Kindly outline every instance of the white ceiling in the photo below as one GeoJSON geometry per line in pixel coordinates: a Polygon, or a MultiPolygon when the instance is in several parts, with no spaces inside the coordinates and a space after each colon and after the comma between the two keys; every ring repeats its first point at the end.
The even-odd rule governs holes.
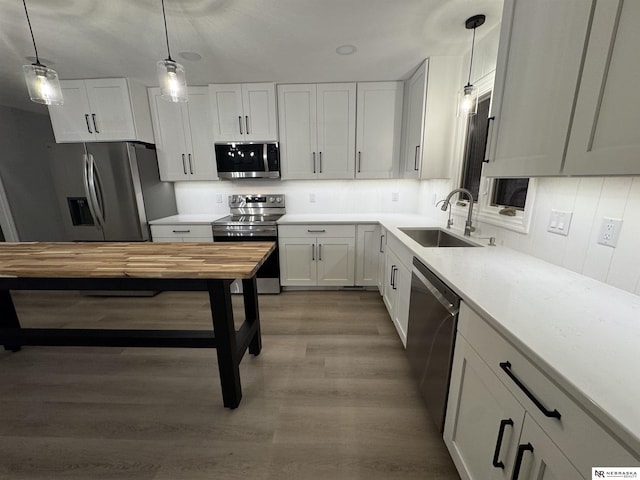
{"type": "MultiPolygon", "coordinates": [[[[280,82],[319,82],[405,79],[425,57],[436,55],[459,55],[470,49],[471,31],[464,28],[465,18],[480,13],[487,15],[487,22],[476,31],[479,39],[500,21],[502,0],[165,0],[172,57],[185,66],[188,84],[203,85],[210,83],[271,81],[280,82]],[[335,49],[342,44],[355,44],[357,53],[347,56],[336,55],[335,49]],[[182,59],[178,53],[193,50],[203,57],[197,62],[182,59]]],[[[167,57],[160,0],[26,0],[41,61],[57,71],[61,79],[112,77],[134,77],[149,86],[156,85],[155,62],[167,57]]],[[[34,52],[21,0],[0,0],[0,61],[3,66],[0,72],[0,104],[42,112],[44,107],[29,102],[21,67],[34,52]]]]}

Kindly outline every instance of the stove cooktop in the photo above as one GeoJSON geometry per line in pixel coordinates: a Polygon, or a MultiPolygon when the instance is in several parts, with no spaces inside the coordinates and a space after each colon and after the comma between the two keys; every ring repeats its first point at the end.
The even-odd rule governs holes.
{"type": "Polygon", "coordinates": [[[230,215],[215,221],[213,225],[275,225],[277,221],[283,214],[248,215],[244,214],[242,215],[230,215]]]}

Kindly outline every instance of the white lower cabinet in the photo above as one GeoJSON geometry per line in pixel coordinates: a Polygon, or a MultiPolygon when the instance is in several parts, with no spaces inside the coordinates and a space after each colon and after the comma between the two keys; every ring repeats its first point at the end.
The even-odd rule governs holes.
{"type": "Polygon", "coordinates": [[[409,308],[409,302],[411,287],[411,271],[410,267],[413,259],[413,255],[409,249],[405,247],[393,236],[389,236],[386,241],[384,280],[383,299],[389,313],[400,338],[406,348],[409,308]]]}
{"type": "Polygon", "coordinates": [[[356,226],[356,264],[355,285],[360,286],[374,286],[378,285],[379,258],[381,249],[380,226],[376,224],[360,224],[356,226]]]}
{"type": "Polygon", "coordinates": [[[213,242],[213,233],[211,225],[177,223],[175,224],[151,225],[151,234],[153,242],[213,242]]]}
{"type": "Polygon", "coordinates": [[[281,225],[279,229],[280,280],[282,286],[353,286],[355,278],[355,225],[281,225]]]}
{"type": "Polygon", "coordinates": [[[557,385],[463,302],[461,305],[445,423],[444,440],[461,477],[466,480],[516,479],[521,480],[558,479],[567,480],[591,478],[591,468],[595,466],[635,466],[639,461],[557,385]]]}

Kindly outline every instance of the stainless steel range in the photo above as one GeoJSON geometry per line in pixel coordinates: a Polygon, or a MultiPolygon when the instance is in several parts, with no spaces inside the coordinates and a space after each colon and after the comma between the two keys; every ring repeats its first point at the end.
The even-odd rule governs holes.
{"type": "MultiPolygon", "coordinates": [[[[274,194],[268,195],[254,194],[229,196],[229,203],[231,215],[218,220],[213,223],[213,234],[215,242],[253,241],[277,241],[277,221],[285,212],[285,194],[274,194]]],[[[276,242],[276,249],[259,270],[257,274],[257,281],[258,293],[280,293],[279,256],[276,242]]],[[[232,292],[239,294],[242,290],[242,282],[236,280],[232,286],[232,292]]]]}

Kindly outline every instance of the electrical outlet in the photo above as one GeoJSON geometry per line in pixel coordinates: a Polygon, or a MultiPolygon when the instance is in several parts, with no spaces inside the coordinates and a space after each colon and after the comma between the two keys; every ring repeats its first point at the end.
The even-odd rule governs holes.
{"type": "Polygon", "coordinates": [[[315,203],[316,201],[316,193],[310,193],[309,196],[309,202],[311,203],[315,203]]]}
{"type": "Polygon", "coordinates": [[[399,200],[399,192],[392,192],[391,196],[391,200],[394,202],[398,202],[399,200]]]}
{"type": "Polygon", "coordinates": [[[620,219],[609,218],[605,217],[602,223],[598,239],[599,244],[615,248],[617,244],[620,232],[622,225],[622,220],[620,219]]]}
{"type": "Polygon", "coordinates": [[[216,194],[216,203],[223,203],[223,195],[221,194],[216,194]]]}
{"type": "Polygon", "coordinates": [[[551,213],[548,228],[549,232],[561,235],[568,236],[572,217],[572,212],[560,211],[556,210],[552,210],[551,213]]]}

